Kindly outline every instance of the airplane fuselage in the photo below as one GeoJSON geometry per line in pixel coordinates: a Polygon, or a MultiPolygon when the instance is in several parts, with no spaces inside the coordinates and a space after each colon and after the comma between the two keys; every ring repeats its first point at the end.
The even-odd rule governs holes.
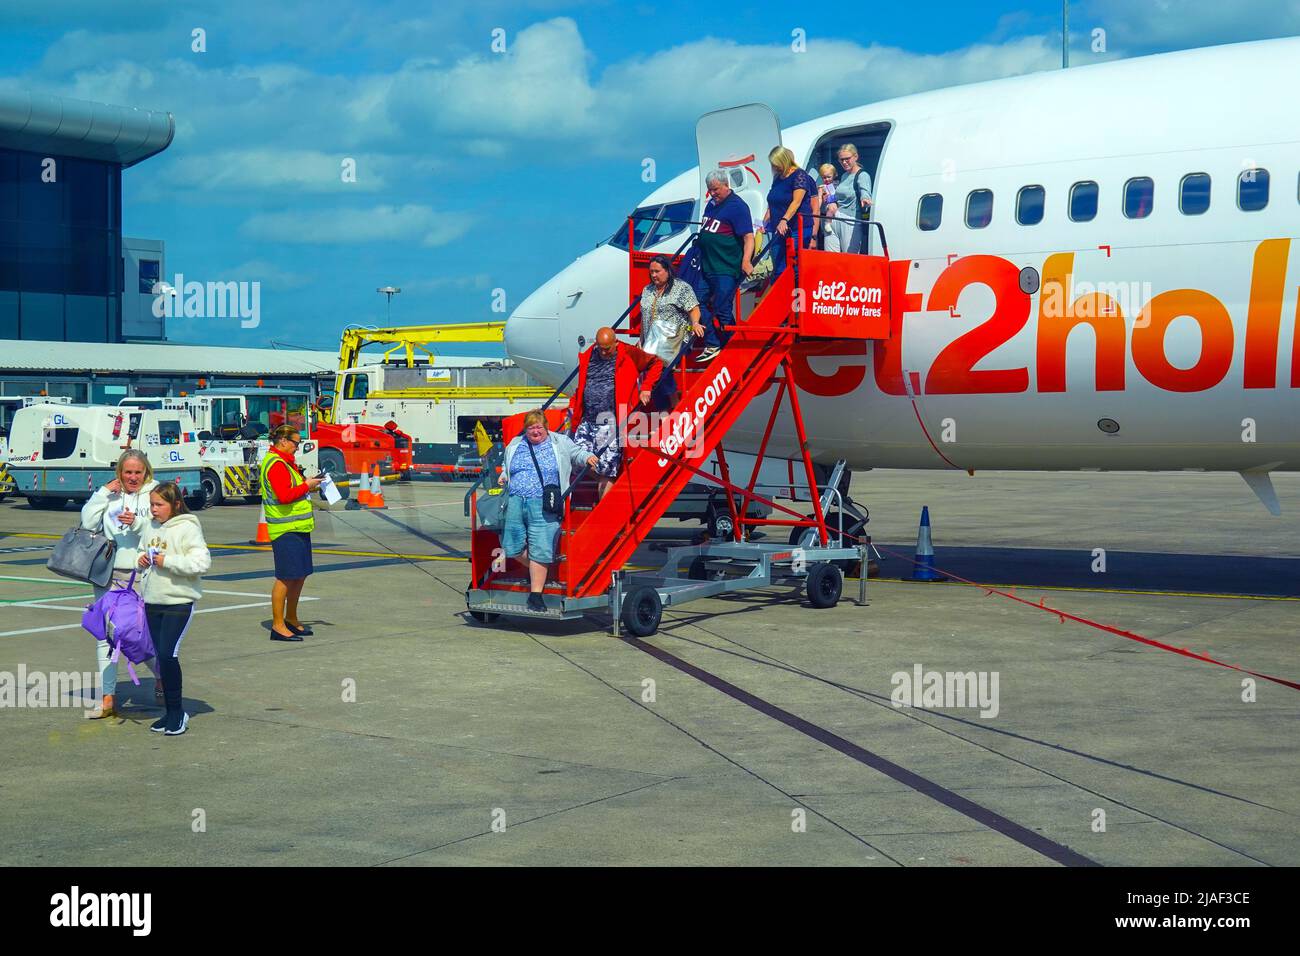
{"type": "MultiPolygon", "coordinates": [[[[1189,469],[1257,471],[1300,470],[1300,302],[1300,192],[1300,110],[1289,96],[1300,64],[1300,39],[1226,46],[1007,79],[910,96],[838,113],[782,131],[782,140],[804,164],[856,130],[875,131],[874,214],[889,240],[894,324],[889,340],[804,343],[794,363],[816,458],[846,458],[853,467],[1048,469],[1189,469]]],[[[627,252],[607,245],[583,256],[522,303],[506,328],[510,355],[544,380],[558,384],[576,360],[578,341],[618,315],[627,305],[627,252]]],[[[699,170],[688,171],[649,195],[641,208],[698,198],[699,170]]],[[[727,438],[742,451],[761,437],[767,404],[760,403],[727,438]]],[[[787,428],[775,435],[772,453],[794,455],[794,437],[787,428]]],[[[655,247],[671,251],[684,237],[676,234],[655,247]]]]}

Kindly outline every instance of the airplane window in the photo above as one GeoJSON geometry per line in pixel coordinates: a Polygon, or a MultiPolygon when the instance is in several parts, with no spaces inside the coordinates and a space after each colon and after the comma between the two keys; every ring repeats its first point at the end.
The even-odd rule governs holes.
{"type": "Polygon", "coordinates": [[[1045,191],[1043,187],[1035,185],[1023,187],[1018,194],[1016,216],[1018,224],[1025,225],[1032,225],[1040,223],[1044,215],[1045,199],[1045,191]]]}
{"type": "MultiPolygon", "coordinates": [[[[655,205],[639,208],[634,211],[634,246],[639,250],[658,244],[684,231],[692,222],[695,206],[694,200],[683,200],[663,205],[655,205]]],[[[625,219],[606,243],[625,252],[628,247],[627,239],[628,227],[625,219]]]]}
{"type": "Polygon", "coordinates": [[[941,223],[943,199],[941,194],[926,194],[921,197],[918,204],[917,225],[921,231],[932,231],[937,229],[941,223]]]}
{"type": "Polygon", "coordinates": [[[651,231],[641,245],[647,247],[655,245],[683,232],[691,223],[695,203],[689,199],[664,205],[658,214],[651,231]]]}
{"type": "Polygon", "coordinates": [[[985,228],[990,222],[992,217],[993,201],[993,194],[991,190],[985,189],[974,190],[968,195],[966,209],[966,225],[970,228],[985,228]]]}
{"type": "Polygon", "coordinates": [[[1264,208],[1268,204],[1270,178],[1268,170],[1260,168],[1250,168],[1240,174],[1238,182],[1238,205],[1244,211],[1257,211],[1264,208]]]}
{"type": "Polygon", "coordinates": [[[1132,219],[1144,218],[1150,215],[1152,209],[1154,187],[1153,180],[1148,177],[1135,177],[1127,181],[1124,188],[1123,203],[1123,210],[1125,217],[1132,219]]]}
{"type": "Polygon", "coordinates": [[[1098,186],[1096,182],[1090,181],[1082,181],[1074,184],[1071,188],[1069,202],[1069,218],[1076,222],[1087,222],[1095,218],[1098,207],[1098,186]]]}
{"type": "Polygon", "coordinates": [[[1194,173],[1184,176],[1180,186],[1180,211],[1187,215],[1200,215],[1207,211],[1210,205],[1211,189],[1211,177],[1204,173],[1194,173]]]}
{"type": "MultiPolygon", "coordinates": [[[[637,208],[632,214],[635,221],[633,225],[635,246],[639,249],[644,248],[644,240],[650,229],[654,228],[656,219],[659,215],[663,207],[659,205],[637,208]]],[[[628,228],[627,219],[623,218],[615,232],[608,241],[608,244],[625,251],[628,249],[628,228]]]]}

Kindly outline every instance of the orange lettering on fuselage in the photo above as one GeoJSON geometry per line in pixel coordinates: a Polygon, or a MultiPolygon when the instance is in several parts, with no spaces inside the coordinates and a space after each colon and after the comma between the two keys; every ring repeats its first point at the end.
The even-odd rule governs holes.
{"type": "Polygon", "coordinates": [[[1019,269],[1012,263],[999,257],[987,255],[972,255],[958,260],[941,273],[932,290],[928,307],[928,311],[950,311],[956,305],[961,292],[970,284],[984,284],[993,291],[995,298],[993,312],[989,318],[953,341],[940,352],[929,370],[925,386],[926,394],[1013,393],[1028,389],[1029,373],[1027,368],[975,370],[974,365],[1019,333],[1027,323],[1030,311],[1030,297],[1019,287],[1019,269]]]}
{"type": "Polygon", "coordinates": [[[1201,290],[1177,289],[1158,294],[1149,301],[1134,326],[1131,349],[1135,366],[1148,381],[1160,388],[1176,392],[1205,391],[1222,381],[1231,365],[1234,343],[1232,320],[1225,306],[1215,297],[1201,290]],[[1200,327],[1200,355],[1192,367],[1182,370],[1170,363],[1165,352],[1165,337],[1169,326],[1176,317],[1192,317],[1200,327]]]}
{"type": "Polygon", "coordinates": [[[1277,379],[1277,362],[1283,297],[1290,239],[1274,239],[1261,242],[1256,251],[1252,273],[1244,351],[1243,386],[1248,389],[1275,388],[1277,379]]]}
{"type": "Polygon", "coordinates": [[[886,340],[875,340],[873,351],[873,371],[876,384],[882,393],[897,396],[903,396],[908,393],[903,380],[902,359],[902,330],[904,313],[921,311],[923,298],[921,292],[906,292],[912,261],[904,259],[890,261],[890,337],[886,340]]]}
{"type": "Polygon", "coordinates": [[[1070,332],[1081,324],[1091,325],[1095,338],[1095,381],[1097,391],[1124,390],[1127,342],[1124,316],[1118,305],[1109,295],[1094,293],[1071,300],[1074,253],[1049,255],[1043,267],[1039,304],[1037,348],[1037,389],[1041,392],[1066,392],[1066,349],[1070,332]]]}
{"type": "MultiPolygon", "coordinates": [[[[1066,392],[1066,344],[1071,331],[1085,323],[1093,329],[1096,343],[1096,390],[1124,390],[1127,353],[1144,379],[1158,388],[1176,392],[1204,391],[1223,382],[1231,366],[1236,342],[1232,318],[1219,298],[1195,288],[1170,290],[1152,297],[1135,321],[1131,341],[1126,341],[1125,317],[1117,301],[1098,291],[1069,300],[1074,254],[1050,255],[1044,262],[1036,334],[1037,387],[1040,392],[1066,392]],[[1188,369],[1171,364],[1165,350],[1167,330],[1176,318],[1191,317],[1201,329],[1198,360],[1188,369]]],[[[939,274],[924,306],[922,291],[907,292],[912,260],[890,261],[891,335],[873,343],[873,371],[876,387],[886,395],[906,396],[902,364],[903,314],[951,311],[965,287],[977,283],[989,286],[995,298],[992,316],[943,347],[925,376],[925,394],[980,394],[1021,392],[1028,389],[1028,368],[975,370],[975,364],[1025,329],[1032,299],[1019,288],[1019,268],[1001,256],[975,255],[957,259],[939,274]]],[[[1276,388],[1282,303],[1290,239],[1272,239],[1261,242],[1255,253],[1244,341],[1243,387],[1276,388]]],[[[807,360],[818,355],[856,356],[865,353],[862,342],[796,346],[793,356],[798,386],[821,396],[845,395],[857,389],[865,380],[865,366],[849,360],[827,374],[814,373],[807,360]]],[[[1300,301],[1298,297],[1292,346],[1290,386],[1300,389],[1300,301]]]]}

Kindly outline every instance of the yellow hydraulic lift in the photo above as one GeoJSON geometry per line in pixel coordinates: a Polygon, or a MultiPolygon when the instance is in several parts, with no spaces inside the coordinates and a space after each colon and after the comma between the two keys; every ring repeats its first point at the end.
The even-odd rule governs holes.
{"type": "MultiPolygon", "coordinates": [[[[504,340],[505,321],[444,323],[386,328],[367,328],[349,327],[342,332],[339,357],[339,371],[336,375],[335,395],[342,394],[343,374],[361,364],[362,351],[367,345],[390,342],[392,347],[383,352],[377,363],[388,363],[392,354],[404,350],[406,367],[415,367],[417,350],[433,364],[436,355],[428,346],[440,343],[477,343],[500,342],[504,340]]],[[[545,386],[479,386],[424,385],[398,390],[377,390],[368,397],[377,398],[444,401],[449,400],[493,399],[514,402],[533,402],[548,399],[553,391],[545,386]]],[[[329,420],[333,419],[332,410],[328,410],[329,420]]]]}

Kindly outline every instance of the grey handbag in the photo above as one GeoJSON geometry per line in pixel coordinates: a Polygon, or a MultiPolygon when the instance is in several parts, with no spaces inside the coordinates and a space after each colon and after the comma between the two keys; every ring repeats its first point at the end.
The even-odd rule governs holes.
{"type": "Polygon", "coordinates": [[[116,549],[116,543],[106,536],[77,526],[69,529],[55,546],[52,554],[47,562],[47,568],[59,575],[103,587],[108,587],[111,580],[116,549]]]}

